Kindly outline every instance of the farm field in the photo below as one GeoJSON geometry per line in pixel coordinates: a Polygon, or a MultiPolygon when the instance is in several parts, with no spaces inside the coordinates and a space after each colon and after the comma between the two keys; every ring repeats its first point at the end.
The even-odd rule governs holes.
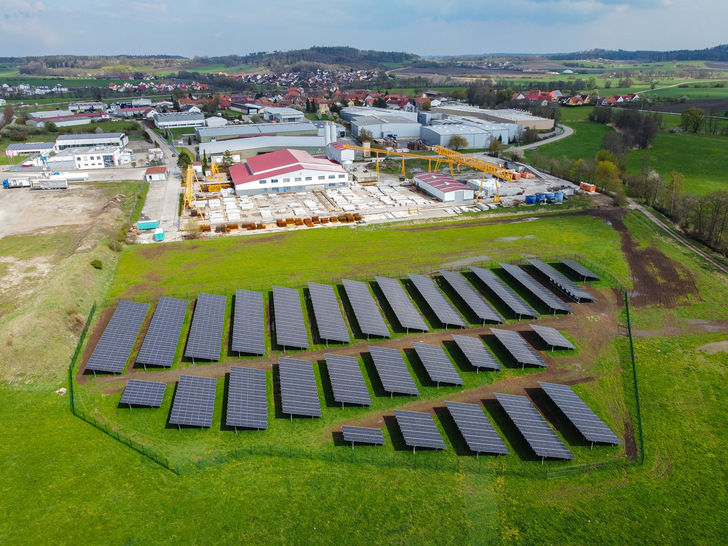
{"type": "MultiPolygon", "coordinates": [[[[549,157],[558,158],[565,156],[572,159],[589,158],[593,158],[601,148],[601,142],[605,135],[614,129],[606,125],[585,121],[576,121],[564,123],[575,131],[573,135],[556,142],[544,145],[537,148],[539,154],[543,154],[549,157]]],[[[527,161],[532,151],[525,150],[525,157],[527,161]]],[[[582,115],[579,111],[578,115],[582,115]]]]}

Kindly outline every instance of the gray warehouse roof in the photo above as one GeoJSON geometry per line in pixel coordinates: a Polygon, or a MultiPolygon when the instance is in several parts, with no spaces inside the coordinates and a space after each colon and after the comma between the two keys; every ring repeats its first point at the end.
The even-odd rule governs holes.
{"type": "Polygon", "coordinates": [[[175,121],[200,120],[204,120],[204,114],[200,113],[195,113],[182,112],[178,113],[154,113],[154,120],[169,121],[175,121]]]}
{"type": "Polygon", "coordinates": [[[274,147],[283,149],[288,148],[324,148],[326,145],[326,137],[310,135],[312,136],[262,136],[203,143],[199,144],[199,154],[206,153],[210,155],[222,154],[226,151],[233,153],[253,149],[274,147]]]}
{"type": "Polygon", "coordinates": [[[96,133],[86,134],[74,134],[60,135],[57,137],[57,141],[75,140],[92,139],[109,139],[113,138],[117,139],[122,137],[125,133],[118,132],[114,133],[102,133],[94,134],[96,133]]]}
{"type": "Polygon", "coordinates": [[[274,124],[270,123],[260,124],[231,126],[218,128],[199,128],[197,132],[200,138],[216,138],[230,136],[251,136],[264,134],[277,133],[309,131],[318,131],[317,126],[309,122],[303,123],[278,123],[274,124]]]}

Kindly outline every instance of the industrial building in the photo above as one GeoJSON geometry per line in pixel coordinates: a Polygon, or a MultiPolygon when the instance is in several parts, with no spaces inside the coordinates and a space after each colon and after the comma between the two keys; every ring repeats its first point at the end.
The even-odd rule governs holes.
{"type": "Polygon", "coordinates": [[[487,148],[493,140],[499,140],[506,145],[516,138],[519,126],[514,124],[502,124],[470,122],[464,119],[453,119],[443,121],[433,120],[432,125],[421,127],[421,139],[429,145],[438,145],[447,147],[451,138],[456,135],[461,136],[467,140],[466,148],[487,148]]]}
{"type": "Polygon", "coordinates": [[[56,146],[58,150],[63,150],[69,148],[104,146],[114,146],[124,148],[128,143],[128,136],[123,133],[120,132],[116,133],[80,134],[59,135],[56,140],[56,146]]]}
{"type": "Polygon", "coordinates": [[[305,117],[304,113],[302,111],[286,107],[267,107],[263,112],[263,116],[265,121],[281,123],[292,123],[304,121],[305,117]]]}
{"type": "Polygon", "coordinates": [[[52,122],[58,128],[82,125],[86,125],[96,121],[101,121],[108,120],[109,116],[105,113],[101,112],[77,113],[75,114],[68,111],[58,111],[40,112],[32,113],[37,117],[29,117],[26,124],[31,126],[44,127],[47,123],[52,122]],[[52,115],[44,115],[46,114],[54,114],[52,115]]]}
{"type": "Polygon", "coordinates": [[[69,109],[73,112],[104,111],[108,108],[105,103],[98,101],[77,101],[69,103],[69,109]]]}
{"type": "Polygon", "coordinates": [[[420,125],[417,120],[417,113],[367,107],[349,107],[341,109],[340,116],[351,123],[351,132],[353,136],[358,138],[361,131],[365,130],[371,133],[373,138],[383,138],[391,135],[395,138],[420,138],[420,125]]]}
{"type": "Polygon", "coordinates": [[[252,195],[256,194],[298,192],[349,186],[351,176],[339,165],[327,159],[315,158],[306,152],[299,150],[285,149],[249,158],[243,163],[230,167],[230,176],[237,195],[252,195]]]}
{"type": "Polygon", "coordinates": [[[89,169],[108,168],[113,167],[130,162],[130,155],[120,147],[116,146],[98,146],[94,147],[69,148],[60,151],[56,154],[45,159],[45,165],[53,169],[89,169]]]}
{"type": "MultiPolygon", "coordinates": [[[[336,129],[334,123],[329,123],[324,127],[317,129],[314,125],[304,124],[292,124],[300,129],[304,126],[308,125],[317,131],[313,135],[284,133],[278,134],[262,134],[226,140],[220,140],[201,143],[198,152],[199,157],[205,155],[212,161],[220,163],[226,151],[230,153],[234,162],[239,162],[246,158],[283,149],[293,149],[305,151],[315,155],[324,155],[328,144],[336,141],[336,129]]],[[[221,128],[216,131],[224,131],[226,128],[221,128]]],[[[269,123],[267,127],[273,127],[269,123]]]]}
{"type": "Polygon", "coordinates": [[[423,191],[442,202],[450,202],[455,203],[474,200],[474,190],[466,185],[448,176],[441,173],[436,173],[426,172],[417,174],[413,178],[413,183],[423,191]]]}
{"type": "Polygon", "coordinates": [[[163,181],[167,179],[168,175],[168,170],[166,166],[156,166],[147,168],[144,175],[144,180],[148,182],[163,181]]]}
{"type": "Polygon", "coordinates": [[[220,141],[238,138],[266,135],[295,135],[322,136],[324,135],[315,124],[308,122],[300,123],[285,123],[275,124],[267,123],[257,124],[235,125],[218,128],[199,128],[195,129],[197,139],[202,143],[220,141]]]}
{"type": "Polygon", "coordinates": [[[329,159],[338,163],[347,168],[352,165],[355,159],[355,149],[346,148],[344,144],[337,142],[332,142],[326,146],[326,154],[329,159]]]}
{"type": "Polygon", "coordinates": [[[205,119],[203,113],[189,113],[185,112],[173,113],[161,113],[155,112],[153,115],[155,126],[159,129],[186,128],[189,127],[201,127],[205,126],[205,119]]]}
{"type": "Polygon", "coordinates": [[[532,128],[538,130],[552,130],[555,125],[555,121],[551,119],[535,116],[523,110],[514,109],[492,110],[484,109],[460,103],[449,102],[433,109],[433,113],[446,114],[458,116],[470,116],[499,123],[512,123],[520,125],[525,128],[532,128]]]}
{"type": "Polygon", "coordinates": [[[53,142],[39,142],[35,143],[14,143],[7,146],[5,152],[8,157],[15,157],[23,155],[28,155],[39,154],[42,156],[47,156],[56,149],[56,144],[53,142]]]}

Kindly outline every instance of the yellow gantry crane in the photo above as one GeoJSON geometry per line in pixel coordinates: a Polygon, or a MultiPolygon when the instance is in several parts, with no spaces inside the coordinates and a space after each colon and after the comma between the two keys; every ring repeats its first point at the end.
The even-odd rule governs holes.
{"type": "Polygon", "coordinates": [[[219,191],[225,186],[229,185],[226,179],[225,174],[221,173],[219,169],[215,163],[212,163],[210,169],[210,174],[209,181],[201,186],[202,191],[209,192],[214,192],[219,191]]]}
{"type": "MultiPolygon", "coordinates": [[[[474,157],[438,145],[434,145],[433,150],[438,153],[438,158],[445,158],[450,166],[451,174],[454,178],[453,164],[469,166],[483,172],[479,189],[475,199],[475,203],[479,202],[483,184],[486,174],[490,174],[504,181],[513,181],[513,173],[510,171],[474,157]]],[[[500,202],[498,183],[496,180],[496,195],[493,202],[500,202]]],[[[435,169],[439,168],[440,162],[438,162],[435,169]]]]}
{"type": "Polygon", "coordinates": [[[425,159],[429,161],[429,165],[428,170],[432,171],[432,161],[437,161],[439,157],[418,155],[413,153],[384,150],[375,148],[366,148],[347,144],[343,146],[349,149],[358,150],[364,152],[368,152],[375,154],[377,178],[379,175],[379,154],[402,156],[401,168],[402,176],[405,176],[405,157],[413,158],[422,160],[425,159]]]}
{"type": "Polygon", "coordinates": [[[196,203],[193,184],[197,180],[197,176],[191,164],[187,169],[187,170],[184,174],[185,187],[184,200],[184,206],[188,208],[192,208],[192,205],[196,203]]]}

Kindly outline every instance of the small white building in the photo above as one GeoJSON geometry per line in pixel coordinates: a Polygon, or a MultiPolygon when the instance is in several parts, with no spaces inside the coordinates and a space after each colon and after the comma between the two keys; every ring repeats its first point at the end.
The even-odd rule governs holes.
{"type": "Polygon", "coordinates": [[[304,114],[302,111],[287,107],[268,107],[263,111],[264,120],[267,121],[282,123],[287,122],[303,122],[305,118],[304,114]]]}
{"type": "Polygon", "coordinates": [[[175,113],[161,113],[155,112],[153,115],[153,119],[156,127],[160,129],[167,129],[193,127],[201,127],[205,126],[205,119],[203,113],[187,113],[183,112],[175,113]]]}
{"type": "Polygon", "coordinates": [[[94,147],[71,148],[60,151],[58,154],[48,157],[45,162],[47,167],[61,169],[66,168],[87,169],[92,169],[109,168],[124,164],[129,162],[129,155],[124,152],[123,148],[115,146],[98,146],[94,147]],[[58,164],[58,168],[53,166],[58,164]]]}
{"type": "Polygon", "coordinates": [[[225,118],[221,117],[213,116],[215,117],[210,117],[205,119],[205,127],[212,128],[225,127],[228,123],[225,118]]]}
{"type": "Polygon", "coordinates": [[[413,178],[413,183],[419,188],[440,201],[457,203],[459,202],[470,201],[474,199],[474,190],[466,185],[443,174],[426,172],[417,174],[413,178]]]}
{"type": "Polygon", "coordinates": [[[102,102],[92,101],[78,101],[69,103],[69,110],[73,112],[105,111],[107,108],[106,104],[102,102]]]}
{"type": "Polygon", "coordinates": [[[285,149],[248,158],[245,162],[231,167],[229,172],[237,195],[250,195],[268,193],[287,193],[348,186],[350,182],[350,175],[342,166],[327,159],[314,157],[302,150],[285,149]]]}
{"type": "Polygon", "coordinates": [[[327,157],[332,160],[346,167],[350,166],[355,161],[355,150],[348,148],[346,148],[344,144],[337,142],[329,143],[326,148],[327,157]]]}
{"type": "Polygon", "coordinates": [[[145,172],[144,176],[144,180],[148,182],[163,181],[167,179],[168,175],[168,170],[166,166],[158,166],[156,167],[149,167],[145,172]]]}

